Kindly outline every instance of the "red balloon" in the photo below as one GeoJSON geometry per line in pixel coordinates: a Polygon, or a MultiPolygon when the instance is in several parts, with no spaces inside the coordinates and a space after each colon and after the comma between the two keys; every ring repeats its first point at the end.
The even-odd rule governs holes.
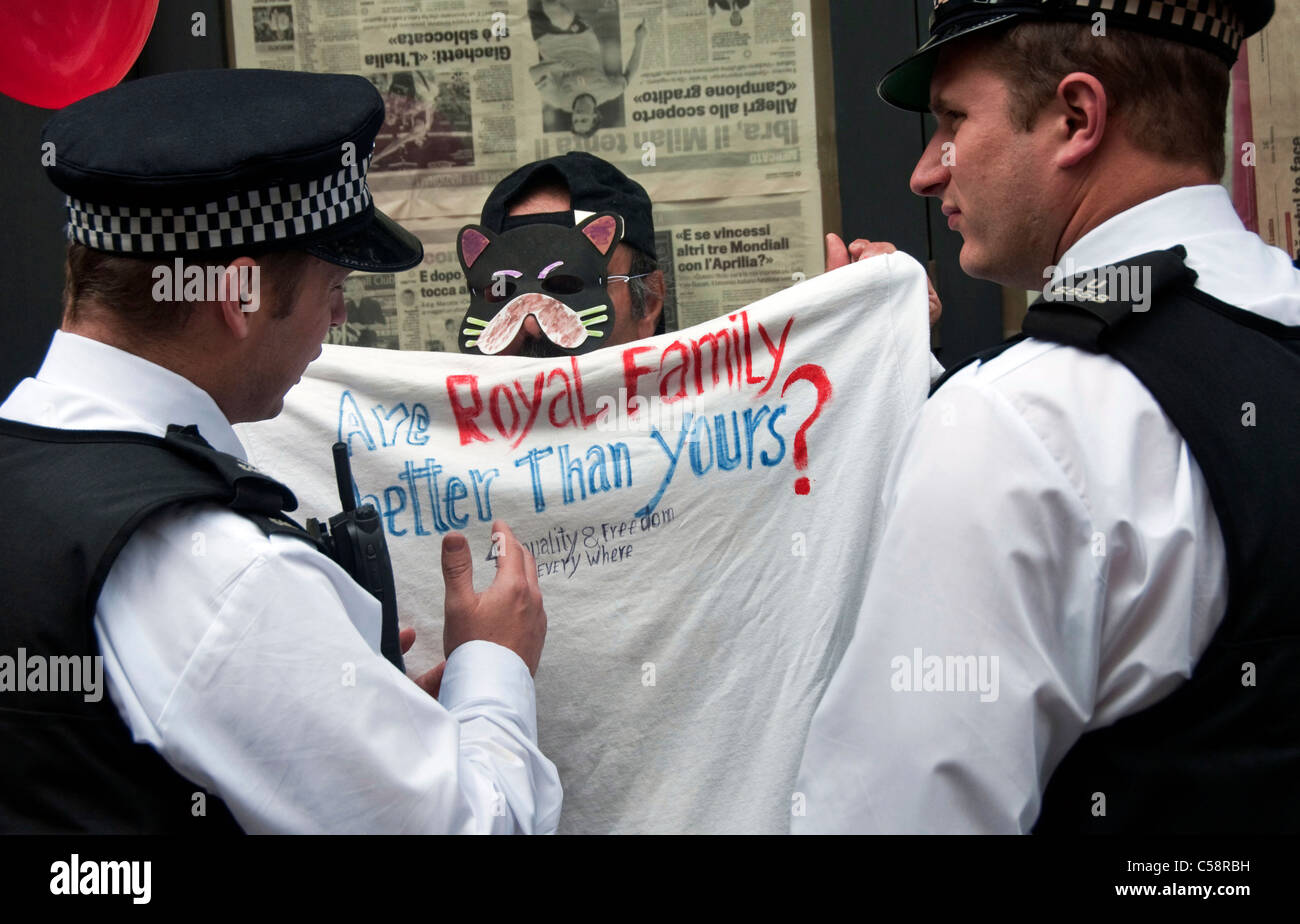
{"type": "Polygon", "coordinates": [[[0,92],[20,101],[44,108],[57,109],[119,83],[135,62],[152,27],[159,0],[0,0],[0,92]]]}

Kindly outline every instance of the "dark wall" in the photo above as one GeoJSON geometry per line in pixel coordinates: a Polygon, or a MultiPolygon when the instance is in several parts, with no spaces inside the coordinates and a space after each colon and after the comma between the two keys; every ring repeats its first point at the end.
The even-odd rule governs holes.
{"type": "Polygon", "coordinates": [[[972,279],[961,271],[958,259],[962,237],[948,228],[938,200],[917,198],[909,189],[909,178],[934,126],[928,117],[900,111],[881,102],[874,87],[883,74],[925,39],[933,0],[915,0],[911,3],[879,0],[830,0],[835,90],[835,111],[843,228],[847,241],[857,237],[889,241],[923,262],[932,261],[937,289],[945,308],[935,339],[935,353],[945,365],[1002,340],[1001,287],[972,279]]]}
{"type": "Polygon", "coordinates": [[[863,3],[832,0],[830,5],[835,101],[835,121],[844,237],[889,241],[924,262],[929,252],[929,230],[924,202],[910,192],[907,181],[923,146],[923,117],[887,106],[875,93],[875,81],[895,62],[916,45],[915,15],[909,3],[863,3]]]}
{"type": "Polygon", "coordinates": [[[61,314],[60,301],[63,261],[63,197],[48,181],[40,161],[40,131],[50,112],[20,103],[0,95],[0,116],[6,129],[0,135],[0,163],[6,164],[0,183],[0,271],[3,288],[0,297],[0,395],[7,395],[18,382],[36,371],[61,314]]]}
{"type": "MultiPolygon", "coordinates": [[[[40,161],[40,129],[52,113],[0,95],[0,160],[5,166],[0,182],[0,276],[4,283],[0,304],[0,396],[6,396],[21,379],[36,372],[60,317],[65,242],[63,197],[48,180],[40,161]]],[[[221,0],[191,0],[185,3],[162,0],[150,37],[128,79],[153,73],[226,66],[223,6],[221,0]],[[206,37],[193,36],[190,19],[196,11],[206,15],[206,37]]]]}

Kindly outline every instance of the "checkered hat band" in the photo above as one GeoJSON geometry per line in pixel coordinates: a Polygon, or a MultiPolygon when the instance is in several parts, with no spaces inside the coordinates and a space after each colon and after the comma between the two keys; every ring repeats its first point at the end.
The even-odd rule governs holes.
{"type": "Polygon", "coordinates": [[[1244,27],[1232,9],[1221,0],[1074,0],[1076,6],[1103,13],[1114,13],[1130,19],[1144,19],[1222,43],[1234,53],[1238,51],[1244,38],[1244,27]]]}
{"type": "MultiPolygon", "coordinates": [[[[1158,32],[1173,38],[1179,32],[1185,32],[1188,38],[1196,38],[1208,45],[1218,45],[1235,56],[1244,40],[1244,27],[1233,9],[1223,0],[1040,0],[1039,12],[1049,16],[1052,10],[1066,10],[1072,7],[1080,18],[1099,12],[1116,18],[1116,24],[1138,26],[1145,22],[1158,32]]],[[[934,0],[934,14],[931,20],[931,34],[936,34],[936,25],[942,18],[945,28],[966,19],[986,18],[1005,10],[1010,14],[1025,12],[1025,0],[934,0]]]]}
{"type": "Polygon", "coordinates": [[[317,180],[242,192],[199,206],[173,207],[98,206],[70,196],[66,199],[68,237],[96,250],[135,254],[164,254],[252,246],[304,236],[330,227],[364,211],[372,201],[366,179],[369,158],[317,180]]]}

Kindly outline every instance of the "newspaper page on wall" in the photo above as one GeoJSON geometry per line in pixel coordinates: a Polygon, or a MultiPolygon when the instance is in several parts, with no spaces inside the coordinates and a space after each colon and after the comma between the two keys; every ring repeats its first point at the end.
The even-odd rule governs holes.
{"type": "Polygon", "coordinates": [[[1300,63],[1300,8],[1292,4],[1279,4],[1274,18],[1263,32],[1246,40],[1242,53],[1248,65],[1251,126],[1247,137],[1235,152],[1254,177],[1257,231],[1265,241],[1286,251],[1295,260],[1300,253],[1300,92],[1295,76],[1300,63]]]}
{"type": "Polygon", "coordinates": [[[579,149],[607,159],[646,188],[654,204],[657,252],[669,286],[664,315],[669,330],[704,322],[817,274],[823,265],[821,193],[817,151],[810,0],[427,0],[418,4],[385,0],[230,0],[230,21],[235,66],[357,73],[371,80],[386,100],[387,116],[374,147],[369,176],[377,205],[419,235],[427,248],[424,264],[406,273],[352,277],[347,284],[349,324],[331,333],[333,342],[408,350],[457,350],[455,331],[469,300],[454,248],[457,229],[477,220],[485,197],[496,182],[524,163],[579,149]]]}

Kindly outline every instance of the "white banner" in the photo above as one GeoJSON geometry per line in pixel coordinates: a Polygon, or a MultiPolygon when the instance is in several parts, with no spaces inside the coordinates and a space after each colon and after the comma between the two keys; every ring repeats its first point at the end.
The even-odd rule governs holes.
{"type": "Polygon", "coordinates": [[[359,499],[374,503],[383,516],[396,574],[401,622],[419,632],[407,669],[418,674],[442,658],[440,535],[454,528],[467,534],[476,556],[476,586],[490,582],[490,523],[502,517],[535,555],[550,628],[537,680],[541,749],[557,764],[565,790],[563,832],[784,832],[803,804],[793,785],[809,720],[854,626],[877,536],[880,488],[889,459],[928,393],[929,367],[926,279],[918,263],[901,253],[868,260],[799,284],[703,325],[570,359],[534,359],[406,352],[328,345],[273,421],[237,428],[254,464],[289,484],[302,502],[297,518],[326,518],[339,508],[329,448],[336,439],[349,443],[359,499]]]}

